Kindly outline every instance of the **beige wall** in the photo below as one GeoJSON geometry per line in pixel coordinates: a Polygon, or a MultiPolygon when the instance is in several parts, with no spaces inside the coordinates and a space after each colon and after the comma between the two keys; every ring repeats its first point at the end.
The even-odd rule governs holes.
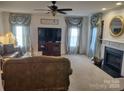
{"type": "Polygon", "coordinates": [[[82,46],[80,50],[82,53],[83,54],[87,55],[87,50],[88,46],[87,48],[88,42],[88,17],[86,16],[84,16],[83,19],[82,32],[82,38],[81,42],[82,46]]]}
{"type": "Polygon", "coordinates": [[[4,43],[4,39],[3,32],[3,23],[2,18],[3,20],[2,16],[2,12],[0,12],[0,42],[3,43],[4,43]]]}
{"type": "Polygon", "coordinates": [[[3,35],[3,25],[2,16],[2,12],[0,12],[0,35],[3,35]]]}
{"type": "Polygon", "coordinates": [[[9,20],[9,13],[5,12],[3,12],[2,15],[3,19],[3,23],[4,33],[5,34],[10,31],[11,31],[9,20]]]}
{"type": "Polygon", "coordinates": [[[104,14],[103,18],[104,22],[104,26],[103,37],[104,40],[108,40],[117,42],[121,42],[124,43],[124,34],[123,32],[123,35],[122,35],[118,37],[113,37],[110,33],[109,25],[111,20],[114,16],[122,16],[124,19],[124,7],[123,9],[115,10],[110,11],[104,14]]]}
{"type": "Polygon", "coordinates": [[[87,39],[86,52],[87,57],[88,56],[90,45],[91,33],[91,22],[90,24],[92,14],[88,16],[87,19],[88,22],[87,27],[87,33],[86,38],[87,36],[86,41],[87,39]]]}

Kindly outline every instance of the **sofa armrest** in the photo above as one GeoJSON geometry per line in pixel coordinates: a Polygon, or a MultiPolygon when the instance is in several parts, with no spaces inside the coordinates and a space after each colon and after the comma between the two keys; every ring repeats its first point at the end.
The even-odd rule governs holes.
{"type": "Polygon", "coordinates": [[[73,71],[71,68],[69,71],[69,75],[71,75],[73,71]]]}
{"type": "Polygon", "coordinates": [[[3,79],[4,81],[4,76],[3,71],[0,71],[2,81],[3,79]]]}

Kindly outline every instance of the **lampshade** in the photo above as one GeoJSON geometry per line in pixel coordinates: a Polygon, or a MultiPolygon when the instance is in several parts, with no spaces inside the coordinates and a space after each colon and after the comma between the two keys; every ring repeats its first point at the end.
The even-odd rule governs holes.
{"type": "Polygon", "coordinates": [[[13,32],[7,32],[5,36],[6,42],[6,43],[10,43],[16,45],[16,41],[15,36],[11,33],[13,32]]]}
{"type": "Polygon", "coordinates": [[[4,36],[0,36],[0,43],[4,44],[5,40],[4,41],[4,36]]]}

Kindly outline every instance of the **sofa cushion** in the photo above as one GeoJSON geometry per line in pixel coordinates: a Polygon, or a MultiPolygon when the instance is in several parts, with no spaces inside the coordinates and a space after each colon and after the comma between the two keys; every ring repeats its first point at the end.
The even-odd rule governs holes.
{"type": "Polygon", "coordinates": [[[4,53],[4,49],[2,44],[0,44],[0,55],[3,55],[4,53]]]}
{"type": "Polygon", "coordinates": [[[16,51],[15,50],[15,49],[13,44],[5,44],[4,47],[4,54],[10,54],[16,51]]]}

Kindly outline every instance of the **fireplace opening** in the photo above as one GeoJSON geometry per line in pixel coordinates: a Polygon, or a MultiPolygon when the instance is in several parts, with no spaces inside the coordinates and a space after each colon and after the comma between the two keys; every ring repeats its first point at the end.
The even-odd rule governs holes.
{"type": "Polygon", "coordinates": [[[104,59],[104,63],[102,67],[103,70],[112,76],[116,78],[119,77],[121,77],[121,72],[123,57],[123,51],[116,49],[108,47],[105,47],[104,59]]]}

